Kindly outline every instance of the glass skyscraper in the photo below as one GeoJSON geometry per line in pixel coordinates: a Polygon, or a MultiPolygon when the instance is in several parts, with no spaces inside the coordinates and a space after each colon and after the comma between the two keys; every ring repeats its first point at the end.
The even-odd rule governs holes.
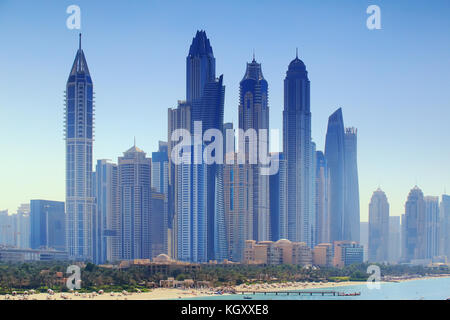
{"type": "Polygon", "coordinates": [[[65,243],[65,206],[64,202],[41,200],[30,200],[30,231],[31,229],[30,240],[32,249],[53,249],[61,251],[65,251],[66,248],[65,243]]]}
{"type": "Polygon", "coordinates": [[[119,215],[118,180],[118,170],[117,165],[106,160],[98,160],[97,162],[93,185],[96,202],[96,210],[93,219],[93,262],[99,264],[108,261],[115,261],[119,259],[118,253],[119,243],[117,236],[117,231],[119,215]]]}
{"type": "Polygon", "coordinates": [[[368,258],[370,262],[387,262],[389,259],[389,204],[385,193],[380,189],[378,189],[373,193],[369,207],[369,256],[368,258]]]}
{"type": "Polygon", "coordinates": [[[344,240],[344,236],[343,232],[344,226],[344,201],[345,179],[345,160],[344,141],[345,137],[343,117],[341,108],[340,108],[330,116],[328,122],[328,126],[326,136],[325,151],[329,172],[329,206],[330,228],[330,242],[344,240]]]}
{"type": "Polygon", "coordinates": [[[201,153],[203,152],[203,146],[199,144],[184,148],[182,152],[190,152],[191,163],[182,163],[176,166],[176,184],[177,196],[176,200],[177,238],[177,260],[189,262],[208,262],[207,248],[208,230],[207,200],[208,195],[207,191],[208,185],[207,164],[203,162],[196,164],[194,162],[194,148],[198,148],[201,153]]]}
{"type": "Polygon", "coordinates": [[[345,170],[344,213],[343,237],[346,240],[360,242],[360,212],[359,189],[358,171],[357,162],[357,128],[346,128],[345,131],[344,141],[345,159],[345,170]]]}
{"type": "Polygon", "coordinates": [[[311,133],[310,88],[310,83],[305,64],[297,56],[289,65],[284,82],[283,139],[283,150],[287,165],[287,238],[292,241],[297,242],[305,242],[310,247],[313,245],[314,221],[313,217],[314,213],[312,200],[314,192],[312,180],[313,160],[311,133]]]}
{"type": "MultiPolygon", "coordinates": [[[[186,84],[186,102],[192,106],[191,111],[191,129],[196,121],[201,122],[202,128],[202,135],[209,129],[216,129],[221,132],[223,131],[224,102],[225,92],[225,88],[223,85],[223,74],[216,79],[215,72],[215,60],[210,42],[206,35],[205,31],[197,31],[196,35],[193,40],[186,61],[186,75],[187,79],[186,84]]],[[[208,225],[207,230],[207,255],[209,260],[220,259],[225,250],[219,246],[225,246],[225,229],[220,226],[220,221],[224,221],[224,208],[223,197],[218,197],[218,193],[215,188],[223,177],[222,166],[210,163],[207,167],[207,221],[208,225]]]]}
{"type": "Polygon", "coordinates": [[[84,53],[81,47],[81,33],[79,47],[67,82],[65,96],[66,100],[65,107],[65,130],[66,152],[66,227],[67,235],[66,244],[70,258],[77,260],[92,260],[92,250],[93,246],[92,235],[92,221],[95,203],[92,190],[92,155],[94,135],[94,125],[93,121],[94,113],[94,107],[93,84],[84,53]]]}
{"type": "Polygon", "coordinates": [[[120,217],[119,226],[119,232],[121,245],[120,252],[121,259],[125,260],[140,259],[151,259],[151,242],[150,225],[151,203],[151,159],[146,157],[146,153],[134,145],[123,154],[123,157],[119,157],[118,164],[119,206],[119,213],[120,217]]]}
{"type": "Polygon", "coordinates": [[[422,190],[416,186],[409,193],[405,207],[405,235],[403,247],[403,257],[407,262],[418,259],[426,259],[426,230],[425,226],[426,216],[426,210],[424,196],[422,190]]]}
{"type": "Polygon", "coordinates": [[[264,78],[262,72],[261,65],[253,58],[252,62],[247,64],[246,71],[244,76],[240,83],[239,114],[239,128],[245,131],[252,129],[256,131],[256,135],[260,138],[251,149],[249,143],[246,139],[245,144],[246,163],[253,167],[251,171],[253,175],[252,183],[253,201],[253,233],[252,240],[261,241],[269,240],[270,230],[270,208],[269,185],[269,176],[260,174],[260,163],[257,164],[248,162],[254,155],[257,160],[260,150],[265,150],[268,155],[269,147],[268,139],[263,140],[260,136],[260,129],[266,129],[268,135],[269,123],[268,90],[268,83],[264,78]],[[249,153],[258,153],[253,155],[249,153]]]}

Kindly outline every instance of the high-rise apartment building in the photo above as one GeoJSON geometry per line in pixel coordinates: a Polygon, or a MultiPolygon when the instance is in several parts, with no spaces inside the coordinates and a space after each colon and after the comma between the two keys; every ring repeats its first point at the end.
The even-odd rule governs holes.
{"type": "Polygon", "coordinates": [[[316,243],[328,243],[330,236],[330,228],[329,205],[328,192],[329,194],[329,171],[327,161],[322,151],[316,151],[316,176],[315,174],[316,181],[316,193],[315,209],[316,215],[316,243]]]}
{"type": "Polygon", "coordinates": [[[78,51],[67,81],[65,96],[65,130],[66,152],[66,228],[67,236],[66,241],[69,257],[76,260],[87,260],[92,259],[93,241],[92,223],[95,207],[92,186],[92,158],[94,135],[94,99],[93,84],[84,53],[81,47],[81,33],[78,51]]]}
{"type": "Polygon", "coordinates": [[[118,177],[119,199],[119,220],[120,256],[122,260],[143,259],[151,259],[151,253],[150,221],[151,207],[151,159],[146,157],[146,153],[135,145],[122,154],[124,155],[118,158],[118,177]]]}
{"type": "Polygon", "coordinates": [[[93,219],[93,262],[99,264],[109,261],[117,261],[120,257],[120,240],[118,236],[119,230],[118,231],[120,217],[119,212],[118,174],[118,169],[117,165],[106,160],[98,160],[96,166],[96,170],[93,176],[94,177],[93,188],[96,201],[96,210],[93,219]]]}
{"type": "Polygon", "coordinates": [[[345,172],[345,154],[344,141],[345,137],[343,117],[341,108],[340,108],[329,117],[326,137],[325,154],[329,170],[329,206],[330,228],[330,241],[334,241],[343,240],[344,212],[344,208],[345,172]]]}
{"type": "Polygon", "coordinates": [[[269,122],[268,91],[268,84],[262,73],[261,65],[253,58],[252,62],[247,64],[246,71],[243,78],[240,83],[239,106],[239,128],[245,132],[249,130],[254,130],[255,134],[245,135],[244,142],[244,146],[238,146],[245,151],[246,160],[252,167],[251,171],[253,175],[252,181],[253,203],[253,232],[252,239],[259,241],[269,240],[270,230],[270,208],[269,185],[269,176],[260,174],[260,161],[257,163],[250,163],[249,159],[258,159],[259,152],[263,150],[268,156],[269,148],[269,143],[268,138],[263,139],[261,130],[265,130],[268,136],[269,122]],[[257,138],[257,141],[249,141],[247,137],[257,138]]]}
{"type": "Polygon", "coordinates": [[[313,191],[312,186],[311,175],[313,164],[312,160],[311,133],[310,90],[310,83],[305,64],[297,56],[289,65],[284,82],[283,138],[283,150],[287,165],[287,220],[288,230],[287,239],[296,242],[304,242],[311,247],[314,232],[312,204],[311,205],[313,191]]]}
{"type": "Polygon", "coordinates": [[[360,223],[359,187],[357,160],[357,128],[346,128],[344,138],[344,151],[345,157],[344,161],[345,165],[345,179],[344,202],[344,214],[343,235],[344,239],[359,242],[360,230],[359,231],[360,223]]]}
{"type": "Polygon", "coordinates": [[[440,228],[439,205],[439,197],[429,196],[424,197],[426,214],[425,220],[426,246],[426,252],[425,256],[427,259],[431,259],[434,257],[439,256],[439,246],[440,242],[439,237],[440,228]]]}
{"type": "Polygon", "coordinates": [[[389,203],[386,194],[379,188],[373,193],[369,207],[369,256],[368,258],[370,262],[387,262],[389,259],[389,203]]]}
{"type": "Polygon", "coordinates": [[[423,193],[421,189],[416,186],[409,193],[405,207],[405,234],[403,248],[403,259],[407,261],[425,259],[426,257],[426,207],[423,193]]]}

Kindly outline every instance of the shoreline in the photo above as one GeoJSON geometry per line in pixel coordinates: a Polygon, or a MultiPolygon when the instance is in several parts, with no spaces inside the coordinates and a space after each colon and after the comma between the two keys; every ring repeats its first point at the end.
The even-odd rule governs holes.
{"type": "MultiPolygon", "coordinates": [[[[47,293],[39,293],[27,295],[17,294],[16,296],[8,295],[4,295],[0,296],[0,301],[3,300],[172,300],[196,298],[204,298],[218,295],[214,293],[220,288],[200,289],[159,288],[155,288],[148,292],[141,292],[143,293],[133,292],[127,293],[126,291],[113,293],[107,292],[102,294],[94,293],[54,293],[52,296],[47,293]]],[[[244,295],[241,291],[260,293],[269,292],[292,291],[315,289],[330,289],[356,285],[363,285],[367,283],[366,281],[343,281],[341,282],[293,282],[265,284],[239,285],[231,287],[240,295],[244,295]]],[[[396,283],[409,281],[424,280],[438,278],[450,278],[450,275],[438,275],[434,276],[429,276],[409,278],[399,277],[392,277],[389,280],[381,281],[381,283],[396,283]]],[[[233,293],[223,293],[223,296],[230,295],[233,293]]]]}

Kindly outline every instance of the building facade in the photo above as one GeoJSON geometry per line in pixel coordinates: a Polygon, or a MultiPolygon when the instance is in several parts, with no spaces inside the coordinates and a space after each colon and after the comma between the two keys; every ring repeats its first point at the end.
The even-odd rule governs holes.
{"type": "Polygon", "coordinates": [[[426,218],[426,224],[425,229],[426,237],[426,251],[425,258],[430,259],[439,256],[439,246],[440,242],[439,235],[440,231],[439,202],[439,197],[429,196],[424,197],[425,202],[426,218]]]}
{"type": "Polygon", "coordinates": [[[43,200],[30,200],[30,241],[32,249],[51,249],[59,251],[66,251],[66,236],[65,229],[66,225],[65,222],[66,215],[64,202],[43,200]]]}
{"type": "Polygon", "coordinates": [[[369,207],[369,262],[387,262],[389,259],[389,205],[387,197],[385,193],[380,189],[378,189],[373,193],[369,207]]]}
{"type": "Polygon", "coordinates": [[[358,242],[360,241],[360,212],[359,189],[359,185],[357,161],[357,128],[345,128],[344,145],[344,149],[345,157],[344,161],[345,165],[345,179],[344,202],[344,213],[343,236],[345,240],[348,240],[358,242]]]}
{"type": "Polygon", "coordinates": [[[287,239],[296,242],[304,242],[311,247],[314,232],[313,217],[313,213],[310,209],[312,206],[312,188],[311,175],[312,169],[311,124],[310,99],[310,83],[305,64],[297,56],[289,65],[284,82],[283,138],[283,150],[287,165],[287,214],[288,234],[287,239]]]}
{"type": "Polygon", "coordinates": [[[96,166],[96,170],[93,176],[94,178],[93,187],[96,200],[96,210],[93,219],[93,262],[99,264],[109,261],[117,261],[120,257],[120,240],[118,237],[119,230],[118,229],[120,217],[119,212],[118,174],[118,169],[117,165],[106,160],[98,160],[96,166]]]}
{"type": "Polygon", "coordinates": [[[328,168],[327,161],[322,151],[316,151],[316,198],[315,204],[316,208],[316,243],[328,243],[330,240],[330,228],[329,205],[328,193],[329,185],[329,172],[328,168]]]}
{"type": "Polygon", "coordinates": [[[251,158],[258,159],[260,152],[269,153],[269,139],[262,139],[262,130],[265,130],[268,135],[269,123],[268,84],[262,73],[261,65],[253,58],[252,62],[247,64],[246,71],[244,76],[240,83],[239,102],[239,128],[245,132],[248,130],[254,130],[255,135],[248,135],[254,137],[258,137],[257,141],[250,141],[244,138],[244,146],[238,146],[244,150],[246,157],[246,162],[252,166],[253,179],[252,177],[253,207],[253,234],[252,239],[259,241],[269,240],[270,234],[270,207],[269,184],[269,176],[260,174],[261,161],[249,163],[251,158]]]}
{"type": "Polygon", "coordinates": [[[66,152],[66,224],[65,228],[67,233],[66,245],[70,259],[81,260],[92,260],[93,241],[92,236],[92,222],[95,209],[95,202],[92,187],[92,158],[94,135],[94,99],[93,84],[84,53],[81,47],[81,33],[80,36],[80,44],[67,82],[65,96],[65,130],[66,152]]]}
{"type": "Polygon", "coordinates": [[[328,197],[329,201],[330,233],[330,241],[339,241],[344,239],[344,207],[345,173],[345,154],[344,141],[345,137],[343,117],[341,108],[340,108],[329,117],[326,138],[325,151],[329,172],[329,193],[328,197]]]}
{"type": "Polygon", "coordinates": [[[134,145],[123,154],[123,156],[118,158],[118,176],[119,198],[119,220],[120,256],[122,260],[145,259],[151,259],[151,253],[150,221],[151,207],[151,159],[146,157],[146,153],[134,145]]]}
{"type": "Polygon", "coordinates": [[[420,260],[426,258],[426,229],[425,225],[426,221],[426,207],[423,193],[421,189],[416,186],[409,193],[405,207],[405,235],[403,247],[403,259],[408,262],[412,260],[420,260]]]}

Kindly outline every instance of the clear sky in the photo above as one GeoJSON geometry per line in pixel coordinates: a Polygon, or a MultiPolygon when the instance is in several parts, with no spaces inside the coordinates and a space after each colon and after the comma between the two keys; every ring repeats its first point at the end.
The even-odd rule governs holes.
{"type": "Polygon", "coordinates": [[[288,64],[295,56],[295,47],[308,69],[311,85],[312,136],[319,149],[323,150],[328,116],[339,107],[343,108],[345,125],[358,127],[358,155],[361,207],[361,220],[367,221],[369,201],[373,191],[379,186],[387,193],[391,206],[391,215],[401,215],[409,190],[417,183],[427,195],[441,195],[450,185],[450,4],[449,0],[419,1],[348,0],[334,1],[317,0],[175,1],[42,1],[0,0],[0,208],[14,212],[20,203],[39,198],[65,201],[64,173],[63,106],[65,85],[78,45],[78,30],[66,29],[67,7],[73,3],[81,7],[81,29],[84,49],[93,80],[96,94],[96,119],[94,159],[106,158],[114,160],[132,145],[134,135],[139,147],[148,153],[157,150],[158,140],[167,140],[167,108],[176,106],[177,100],[185,99],[185,61],[191,41],[197,29],[204,29],[210,39],[216,59],[217,74],[223,74],[226,87],[225,121],[237,122],[238,87],[254,49],[269,85],[270,126],[282,130],[283,82],[288,64]],[[366,25],[366,9],[371,3],[381,7],[381,30],[367,30],[366,25]]]}

